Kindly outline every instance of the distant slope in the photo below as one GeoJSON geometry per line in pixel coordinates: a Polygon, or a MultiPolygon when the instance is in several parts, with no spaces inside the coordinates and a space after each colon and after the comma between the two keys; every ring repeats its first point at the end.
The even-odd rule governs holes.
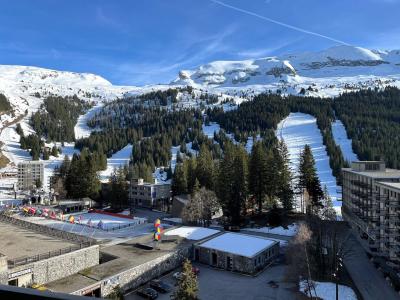
{"type": "Polygon", "coordinates": [[[270,90],[290,94],[298,94],[304,89],[303,93],[310,95],[327,97],[334,96],[346,91],[374,86],[382,86],[391,85],[400,86],[400,51],[374,51],[360,47],[346,46],[337,46],[318,52],[311,52],[289,55],[276,56],[252,60],[236,61],[216,61],[201,66],[194,70],[186,70],[180,71],[179,76],[172,84],[188,84],[196,87],[211,88],[232,93],[245,92],[249,94],[270,90]]]}

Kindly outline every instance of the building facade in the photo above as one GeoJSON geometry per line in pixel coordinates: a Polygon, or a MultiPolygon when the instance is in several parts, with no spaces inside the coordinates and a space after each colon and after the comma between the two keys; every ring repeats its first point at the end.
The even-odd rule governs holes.
{"type": "Polygon", "coordinates": [[[194,245],[194,260],[214,267],[244,274],[254,274],[263,269],[279,256],[279,242],[267,239],[257,236],[252,236],[243,234],[227,232],[210,238],[194,245]]]}
{"type": "Polygon", "coordinates": [[[43,163],[39,161],[30,161],[26,162],[22,162],[18,164],[18,190],[29,190],[37,188],[38,183],[42,187],[45,185],[44,180],[44,170],[43,163]]]}
{"type": "Polygon", "coordinates": [[[388,169],[383,162],[369,161],[363,161],[359,162],[353,162],[351,168],[343,168],[343,196],[342,213],[344,220],[348,222],[353,229],[367,242],[369,252],[374,255],[384,258],[387,264],[396,269],[400,268],[400,178],[400,170],[388,169]]]}
{"type": "Polygon", "coordinates": [[[129,202],[131,207],[139,207],[152,208],[167,211],[169,210],[171,195],[171,183],[146,183],[143,179],[139,178],[140,179],[134,179],[130,182],[129,193],[129,202]]]}

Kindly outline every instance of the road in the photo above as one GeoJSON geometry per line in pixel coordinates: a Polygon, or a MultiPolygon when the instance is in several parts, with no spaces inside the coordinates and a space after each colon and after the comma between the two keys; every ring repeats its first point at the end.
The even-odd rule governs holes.
{"type": "Polygon", "coordinates": [[[364,250],[352,232],[348,237],[345,243],[343,261],[355,285],[356,285],[364,300],[375,300],[379,299],[390,300],[399,300],[400,296],[388,283],[381,272],[375,268],[373,264],[369,260],[364,250]]]}
{"type": "MultiPolygon", "coordinates": [[[[199,291],[198,295],[201,300],[217,300],[221,299],[238,300],[283,300],[304,299],[301,294],[297,291],[297,287],[295,283],[290,283],[285,281],[286,266],[281,264],[272,266],[266,269],[256,277],[242,275],[237,273],[216,269],[200,264],[195,265],[201,270],[198,279],[199,291]],[[276,281],[280,287],[274,288],[267,283],[271,280],[276,281]]],[[[136,295],[135,291],[131,291],[124,296],[124,300],[137,300],[144,299],[136,295]]],[[[175,281],[171,276],[172,272],[161,279],[169,285],[174,286],[175,281]]],[[[159,294],[158,300],[170,300],[170,294],[159,294]]]]}

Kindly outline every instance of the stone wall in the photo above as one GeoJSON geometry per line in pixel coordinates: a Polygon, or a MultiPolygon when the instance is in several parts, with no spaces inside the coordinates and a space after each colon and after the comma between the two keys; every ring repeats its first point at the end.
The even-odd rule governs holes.
{"type": "Polygon", "coordinates": [[[191,246],[177,250],[140,265],[128,270],[105,279],[102,284],[102,297],[105,297],[111,293],[114,287],[118,286],[125,290],[136,288],[145,283],[160,276],[161,275],[182,265],[184,259],[189,258],[191,251],[191,246]]]}
{"type": "Polygon", "coordinates": [[[62,278],[79,272],[85,269],[99,264],[99,245],[95,245],[68,253],[32,263],[20,266],[9,271],[9,273],[14,273],[25,269],[31,269],[33,274],[33,282],[37,284],[42,284],[62,278]]]}

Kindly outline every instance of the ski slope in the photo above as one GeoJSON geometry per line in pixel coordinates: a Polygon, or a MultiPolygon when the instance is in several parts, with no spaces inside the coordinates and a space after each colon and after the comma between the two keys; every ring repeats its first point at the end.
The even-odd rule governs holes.
{"type": "Polygon", "coordinates": [[[354,152],[352,148],[352,143],[351,139],[349,139],[347,135],[346,130],[343,124],[340,120],[336,120],[336,121],[332,123],[332,132],[335,142],[340,148],[342,152],[344,159],[350,162],[354,161],[358,161],[358,157],[357,156],[354,152]]]}
{"type": "Polygon", "coordinates": [[[106,170],[102,171],[99,172],[100,181],[104,182],[108,182],[110,176],[111,176],[115,169],[118,169],[119,167],[123,167],[128,164],[132,153],[133,145],[129,144],[119,151],[113,154],[111,157],[107,159],[107,166],[106,170]]]}
{"type": "Polygon", "coordinates": [[[288,117],[281,121],[278,125],[276,133],[278,138],[284,140],[288,148],[290,160],[290,165],[293,172],[297,175],[300,153],[307,143],[311,148],[316,164],[317,173],[321,183],[322,187],[326,186],[331,197],[336,211],[340,211],[341,202],[337,200],[342,198],[334,176],[332,175],[332,171],[329,165],[329,157],[323,144],[322,136],[317,126],[315,118],[311,115],[300,113],[291,113],[288,117]]]}

